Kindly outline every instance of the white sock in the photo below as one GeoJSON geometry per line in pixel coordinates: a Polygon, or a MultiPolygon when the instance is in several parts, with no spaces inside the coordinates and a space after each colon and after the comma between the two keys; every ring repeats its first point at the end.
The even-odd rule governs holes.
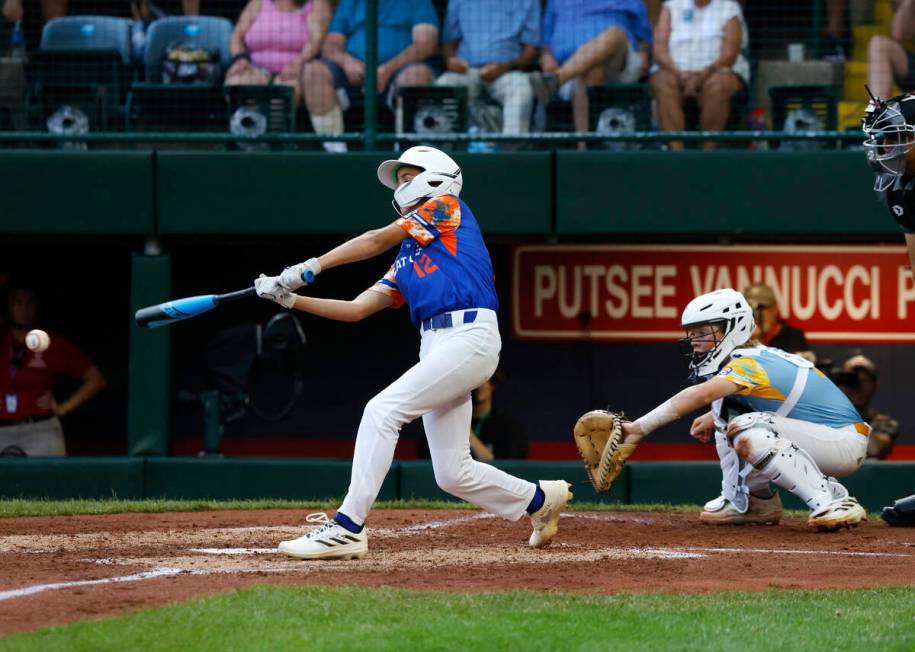
{"type": "Polygon", "coordinates": [[[312,126],[317,134],[335,134],[344,132],[344,120],[342,111],[340,107],[336,106],[330,111],[321,115],[311,115],[312,126]]]}

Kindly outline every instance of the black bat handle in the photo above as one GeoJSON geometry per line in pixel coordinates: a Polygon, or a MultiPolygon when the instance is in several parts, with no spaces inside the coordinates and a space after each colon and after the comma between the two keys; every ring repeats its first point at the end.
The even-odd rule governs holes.
{"type": "Polygon", "coordinates": [[[242,290],[227,293],[215,296],[213,300],[216,305],[254,296],[256,296],[256,290],[253,286],[242,290]]]}

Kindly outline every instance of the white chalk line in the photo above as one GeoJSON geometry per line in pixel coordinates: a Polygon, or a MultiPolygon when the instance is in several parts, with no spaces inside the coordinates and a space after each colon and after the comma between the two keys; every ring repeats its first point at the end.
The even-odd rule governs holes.
{"type": "Polygon", "coordinates": [[[682,548],[688,550],[729,554],[734,553],[773,554],[798,555],[824,555],[858,557],[895,557],[908,558],[915,557],[914,554],[859,551],[806,550],[788,549],[766,549],[744,548],[718,548],[696,547],[682,548]]]}
{"type": "Polygon", "coordinates": [[[190,552],[209,555],[253,555],[276,554],[280,554],[276,548],[190,548],[190,552]]]}
{"type": "MultiPolygon", "coordinates": [[[[897,558],[915,558],[914,554],[874,552],[817,550],[773,549],[738,548],[682,547],[669,548],[647,547],[632,547],[622,548],[608,547],[597,549],[612,555],[638,557],[655,557],[669,559],[704,558],[709,555],[701,553],[732,554],[772,554],[795,555],[897,558]]],[[[253,555],[278,554],[275,548],[191,548],[190,552],[205,555],[253,555]]]]}
{"type": "Polygon", "coordinates": [[[0,592],[0,601],[37,594],[46,591],[114,583],[139,581],[177,575],[188,572],[181,569],[167,568],[157,568],[152,570],[130,575],[92,580],[84,580],[43,584],[0,592]]]}

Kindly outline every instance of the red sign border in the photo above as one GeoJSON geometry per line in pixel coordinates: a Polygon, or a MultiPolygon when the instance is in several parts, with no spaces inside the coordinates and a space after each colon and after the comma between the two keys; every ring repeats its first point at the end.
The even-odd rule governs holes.
{"type": "MultiPolygon", "coordinates": [[[[655,252],[671,251],[682,252],[754,252],[809,253],[811,248],[823,253],[888,253],[907,254],[906,246],[899,245],[669,245],[641,245],[637,244],[617,245],[597,245],[575,244],[571,245],[519,245],[513,248],[511,309],[512,337],[521,341],[582,341],[635,342],[672,341],[682,337],[682,331],[658,331],[654,332],[636,331],[534,331],[522,329],[521,324],[519,293],[520,289],[520,258],[524,253],[543,251],[554,253],[582,251],[602,251],[611,252],[651,250],[655,252]]],[[[902,343],[915,342],[915,331],[902,333],[835,332],[806,332],[810,342],[839,343],[850,341],[857,343],[902,343]]]]}

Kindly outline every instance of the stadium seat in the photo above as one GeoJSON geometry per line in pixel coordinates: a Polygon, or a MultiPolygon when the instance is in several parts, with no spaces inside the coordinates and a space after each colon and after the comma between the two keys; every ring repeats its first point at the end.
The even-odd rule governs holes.
{"type": "Polygon", "coordinates": [[[144,57],[145,73],[145,81],[149,83],[158,83],[162,81],[161,70],[162,58],[167,48],[175,42],[184,42],[208,50],[218,50],[224,74],[231,61],[229,42],[233,27],[230,21],[224,18],[207,16],[197,17],[168,17],[156,20],[150,26],[147,32],[146,48],[144,57]]]}
{"type": "Polygon", "coordinates": [[[125,112],[127,129],[146,131],[165,130],[223,130],[227,129],[226,102],[222,87],[222,78],[231,61],[229,41],[232,30],[232,23],[224,18],[208,16],[194,17],[168,17],[153,21],[148,30],[144,59],[145,81],[132,83],[125,112]],[[221,74],[218,83],[162,84],[161,64],[166,50],[175,43],[184,43],[207,50],[218,52],[221,74]]]}
{"type": "MultiPolygon", "coordinates": [[[[603,84],[590,86],[587,90],[589,101],[589,127],[592,132],[614,133],[619,132],[651,131],[651,107],[652,97],[649,84],[635,83],[633,84],[603,84]]],[[[593,143],[590,145],[612,149],[639,149],[640,143],[607,142],[605,143],[593,143]]]]}
{"type": "Polygon", "coordinates": [[[401,131],[432,134],[463,133],[468,131],[468,114],[467,87],[450,87],[429,85],[399,88],[397,93],[403,121],[401,131]]]}
{"type": "Polygon", "coordinates": [[[65,105],[86,114],[90,130],[106,130],[120,124],[119,117],[125,96],[125,91],[130,74],[130,52],[131,20],[104,16],[74,16],[51,20],[44,27],[39,48],[31,62],[28,112],[31,120],[43,129],[49,116],[65,105]]]}
{"type": "MultiPolygon", "coordinates": [[[[801,86],[772,86],[768,89],[772,108],[772,125],[774,130],[785,130],[786,121],[791,111],[802,110],[815,117],[819,124],[817,128],[822,130],[833,131],[837,129],[837,91],[834,85],[805,85],[801,86]]],[[[824,143],[800,143],[787,147],[778,142],[773,142],[771,146],[796,149],[822,148],[824,143]]]]}
{"type": "Polygon", "coordinates": [[[223,88],[228,102],[228,118],[231,129],[234,121],[241,129],[251,129],[250,123],[253,116],[262,116],[264,134],[294,132],[296,108],[294,104],[294,90],[288,85],[236,85],[223,88]]]}

